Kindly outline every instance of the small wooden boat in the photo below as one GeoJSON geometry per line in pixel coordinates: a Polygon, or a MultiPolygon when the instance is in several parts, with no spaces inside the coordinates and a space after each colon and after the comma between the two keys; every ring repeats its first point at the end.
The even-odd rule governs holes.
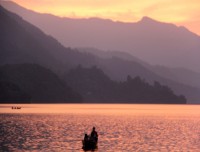
{"type": "Polygon", "coordinates": [[[12,109],[21,109],[21,107],[12,107],[12,109]]]}
{"type": "Polygon", "coordinates": [[[82,140],[83,147],[81,148],[84,150],[95,150],[97,147],[97,141],[93,140],[88,140],[86,141],[82,140]]]}

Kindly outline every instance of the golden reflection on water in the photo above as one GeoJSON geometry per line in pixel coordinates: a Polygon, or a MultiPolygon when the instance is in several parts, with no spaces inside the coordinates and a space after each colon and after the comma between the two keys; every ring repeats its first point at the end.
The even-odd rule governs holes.
{"type": "Polygon", "coordinates": [[[162,105],[156,104],[11,104],[1,104],[0,107],[0,113],[75,113],[79,114],[83,113],[92,114],[111,114],[111,115],[115,114],[136,115],[134,114],[149,115],[200,115],[200,106],[198,105],[166,105],[160,104],[162,105]],[[12,109],[12,107],[21,107],[21,109],[12,109]]]}
{"type": "Polygon", "coordinates": [[[33,104],[29,105],[23,104],[18,105],[0,105],[0,126],[1,140],[0,138],[1,147],[0,151],[70,151],[83,151],[81,148],[81,143],[84,133],[90,133],[92,127],[95,126],[99,134],[98,152],[123,151],[199,151],[200,147],[200,106],[196,105],[149,105],[127,104],[49,104],[33,104]],[[13,106],[18,106],[23,107],[19,110],[10,108],[13,106]]]}

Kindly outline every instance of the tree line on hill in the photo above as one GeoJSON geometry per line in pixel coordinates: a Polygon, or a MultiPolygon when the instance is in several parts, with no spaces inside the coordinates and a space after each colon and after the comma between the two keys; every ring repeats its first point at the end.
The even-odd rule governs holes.
{"type": "Polygon", "coordinates": [[[127,76],[127,80],[119,82],[111,80],[108,76],[105,75],[103,71],[95,66],[89,68],[85,68],[80,65],[66,73],[63,80],[50,70],[35,64],[17,64],[13,65],[5,65],[0,67],[0,102],[3,103],[73,103],[77,102],[90,103],[186,103],[186,100],[184,96],[179,96],[175,95],[171,89],[166,86],[161,85],[159,82],[155,82],[154,85],[150,85],[139,77],[132,78],[131,76],[127,76]]]}
{"type": "Polygon", "coordinates": [[[54,73],[52,71],[38,65],[34,64],[17,64],[13,65],[5,65],[0,67],[0,102],[3,103],[38,103],[56,103],[77,102],[81,102],[82,100],[81,96],[70,88],[67,84],[63,81],[54,73]]]}
{"type": "Polygon", "coordinates": [[[78,67],[71,70],[65,76],[65,80],[73,89],[78,91],[82,96],[84,102],[96,102],[111,103],[115,102],[120,103],[186,103],[186,98],[181,95],[179,96],[175,95],[173,91],[168,87],[160,84],[160,83],[155,81],[153,85],[151,85],[142,79],[138,76],[134,78],[127,76],[127,80],[119,82],[111,80],[108,76],[105,75],[103,71],[95,66],[89,68],[85,68],[80,65],[78,67]]]}

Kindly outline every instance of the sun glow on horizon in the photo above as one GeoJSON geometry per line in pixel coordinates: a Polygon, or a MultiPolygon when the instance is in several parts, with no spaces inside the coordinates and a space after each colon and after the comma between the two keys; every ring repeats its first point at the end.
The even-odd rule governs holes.
{"type": "Polygon", "coordinates": [[[53,14],[57,16],[75,18],[85,18],[96,17],[101,18],[110,19],[114,21],[131,22],[136,22],[140,20],[144,16],[150,17],[159,21],[173,23],[177,25],[185,26],[190,30],[200,35],[200,27],[199,29],[200,21],[199,15],[200,13],[200,0],[146,0],[140,1],[142,0],[126,0],[122,1],[116,0],[83,0],[85,1],[79,0],[31,0],[27,1],[23,0],[12,0],[22,6],[29,9],[42,13],[48,13],[53,14]]]}

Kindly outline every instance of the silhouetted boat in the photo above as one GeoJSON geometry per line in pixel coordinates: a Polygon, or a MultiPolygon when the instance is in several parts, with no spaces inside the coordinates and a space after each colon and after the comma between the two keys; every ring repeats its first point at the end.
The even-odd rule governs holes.
{"type": "Polygon", "coordinates": [[[12,107],[12,109],[21,109],[21,107],[12,107]]]}
{"type": "Polygon", "coordinates": [[[97,149],[97,142],[94,140],[90,140],[86,141],[82,140],[83,147],[81,148],[84,150],[93,150],[97,149]]]}

